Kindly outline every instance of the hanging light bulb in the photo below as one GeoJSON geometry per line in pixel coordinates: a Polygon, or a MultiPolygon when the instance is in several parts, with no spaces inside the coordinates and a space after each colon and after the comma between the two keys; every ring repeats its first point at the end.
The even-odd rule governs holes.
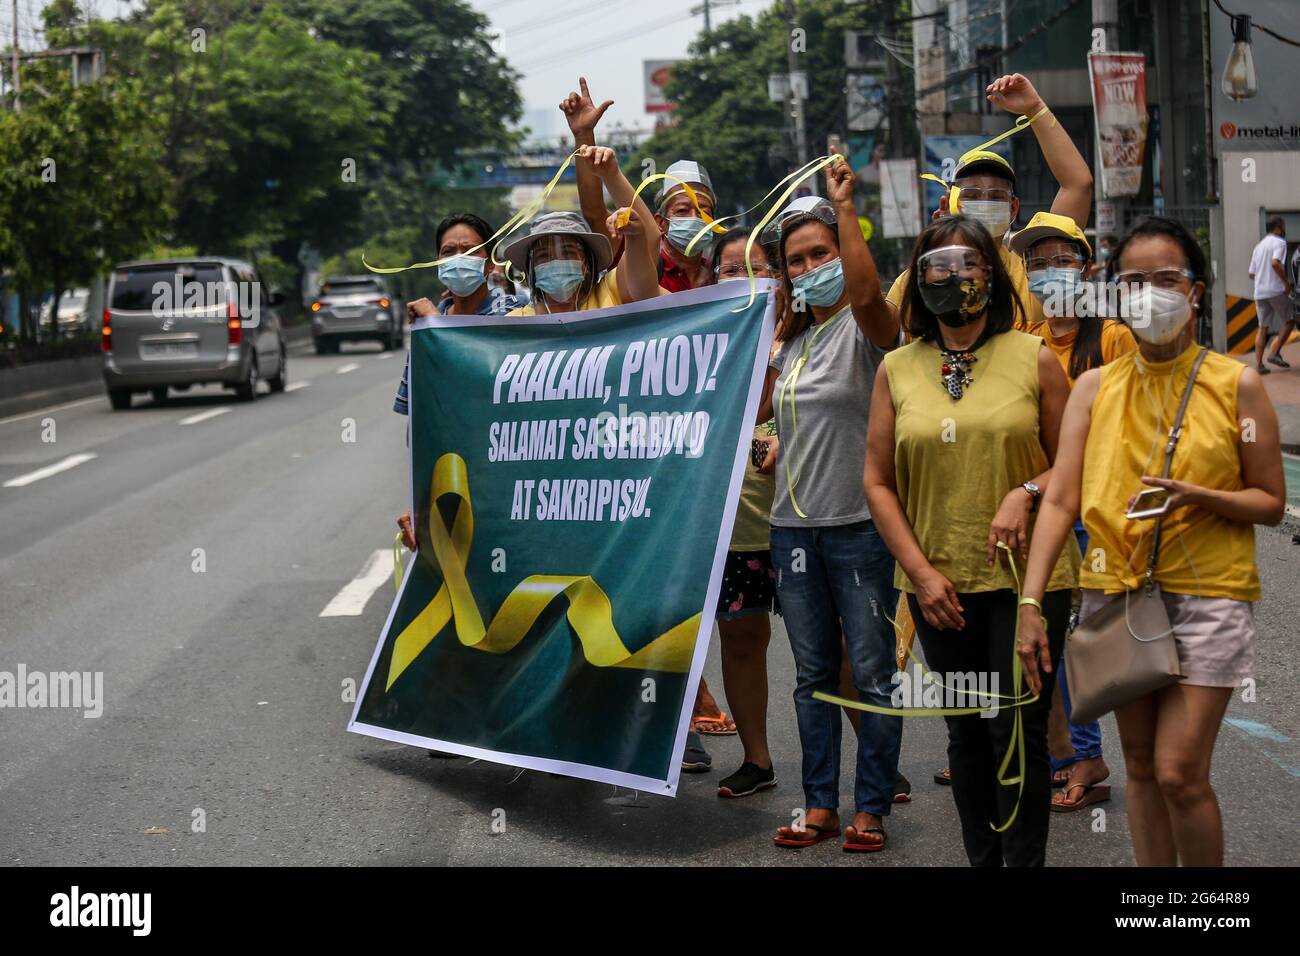
{"type": "Polygon", "coordinates": [[[1233,46],[1227,61],[1221,81],[1221,89],[1226,96],[1235,101],[1240,102],[1255,96],[1258,91],[1257,76],[1253,58],[1250,35],[1251,20],[1249,15],[1231,15],[1233,39],[1233,46]]]}

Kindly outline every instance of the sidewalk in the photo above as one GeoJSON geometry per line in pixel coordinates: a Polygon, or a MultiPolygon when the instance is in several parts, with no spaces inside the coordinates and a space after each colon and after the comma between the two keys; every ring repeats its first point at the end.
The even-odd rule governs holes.
{"type": "MultiPolygon", "coordinates": [[[[1278,414],[1281,444],[1284,451],[1293,454],[1300,454],[1300,341],[1293,340],[1281,350],[1282,357],[1292,365],[1292,369],[1283,369],[1268,363],[1271,374],[1263,376],[1263,382],[1278,414]]],[[[1253,350],[1249,356],[1237,356],[1253,366],[1254,356],[1253,350]]]]}

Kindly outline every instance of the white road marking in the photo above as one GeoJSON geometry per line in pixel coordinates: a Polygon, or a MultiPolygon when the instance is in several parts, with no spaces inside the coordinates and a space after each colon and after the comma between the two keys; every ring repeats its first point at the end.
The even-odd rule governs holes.
{"type": "Polygon", "coordinates": [[[203,422],[229,412],[231,409],[227,407],[219,407],[181,419],[178,424],[184,426],[191,425],[203,422]]]}
{"type": "Polygon", "coordinates": [[[3,486],[10,489],[25,486],[68,470],[98,457],[93,453],[78,453],[70,456],[61,461],[6,481],[3,486]]]}
{"type": "Polygon", "coordinates": [[[359,364],[354,362],[350,362],[341,366],[336,369],[336,374],[342,374],[351,372],[360,368],[359,364]]]}
{"type": "Polygon", "coordinates": [[[102,396],[95,397],[59,404],[35,411],[12,416],[0,420],[0,425],[48,414],[51,412],[87,404],[102,401],[102,396]]]}
{"type": "Polygon", "coordinates": [[[288,384],[285,388],[285,392],[293,392],[310,386],[311,382],[297,381],[288,384]]]}
{"type": "Polygon", "coordinates": [[[383,352],[376,356],[376,360],[384,360],[392,358],[394,353],[390,352],[383,352]]]}
{"type": "Polygon", "coordinates": [[[362,614],[366,604],[371,597],[392,575],[392,549],[380,549],[373,552],[360,572],[334,596],[318,617],[345,616],[358,616],[362,614]]]}

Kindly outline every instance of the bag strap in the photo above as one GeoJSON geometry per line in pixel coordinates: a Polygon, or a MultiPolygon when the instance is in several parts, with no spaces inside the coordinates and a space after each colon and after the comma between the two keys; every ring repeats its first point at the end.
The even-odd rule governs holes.
{"type": "MultiPolygon", "coordinates": [[[[1170,478],[1172,464],[1172,455],[1182,435],[1182,425],[1199,369],[1208,355],[1208,349],[1202,346],[1193,364],[1177,410],[1169,431],[1165,452],[1165,458],[1161,477],[1170,478]]],[[[1149,593],[1153,585],[1153,574],[1157,561],[1163,515],[1155,519],[1152,535],[1152,541],[1145,578],[1145,586],[1149,593]]]]}

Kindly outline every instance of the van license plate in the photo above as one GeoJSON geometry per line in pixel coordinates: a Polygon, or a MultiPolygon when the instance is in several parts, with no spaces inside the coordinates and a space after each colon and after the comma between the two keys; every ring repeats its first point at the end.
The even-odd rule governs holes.
{"type": "Polygon", "coordinates": [[[141,358],[149,359],[197,358],[198,354],[197,343],[190,342],[142,343],[141,358]]]}

